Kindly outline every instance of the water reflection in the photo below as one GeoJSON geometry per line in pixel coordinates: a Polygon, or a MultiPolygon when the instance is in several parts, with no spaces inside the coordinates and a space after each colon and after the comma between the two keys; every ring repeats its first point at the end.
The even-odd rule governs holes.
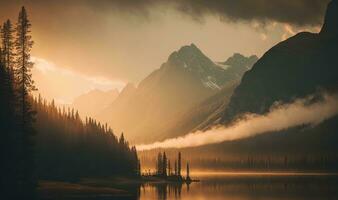
{"type": "Polygon", "coordinates": [[[194,182],[190,184],[157,182],[147,183],[129,183],[121,181],[101,180],[83,180],[80,186],[89,188],[82,190],[78,190],[76,185],[72,186],[70,191],[60,190],[64,194],[51,190],[41,190],[45,194],[40,197],[49,197],[39,199],[62,200],[76,199],[79,200],[122,200],[124,199],[133,200],[230,200],[307,200],[338,199],[338,175],[296,174],[219,174],[201,174],[193,178],[201,180],[200,182],[194,182]],[[121,192],[110,192],[116,188],[121,192]]]}
{"type": "Polygon", "coordinates": [[[259,199],[280,200],[284,199],[293,200],[310,200],[333,199],[338,199],[338,176],[236,176],[206,176],[201,178],[201,182],[193,183],[191,185],[181,184],[160,183],[156,184],[144,184],[140,191],[138,199],[143,200],[159,199],[164,200],[175,200],[179,199],[184,200],[208,199],[219,200],[248,200],[259,199]]]}
{"type": "Polygon", "coordinates": [[[182,189],[184,187],[185,187],[187,192],[189,192],[189,184],[175,183],[149,183],[151,184],[146,184],[142,185],[142,189],[140,193],[140,199],[157,199],[161,200],[174,199],[181,199],[182,189]]]}

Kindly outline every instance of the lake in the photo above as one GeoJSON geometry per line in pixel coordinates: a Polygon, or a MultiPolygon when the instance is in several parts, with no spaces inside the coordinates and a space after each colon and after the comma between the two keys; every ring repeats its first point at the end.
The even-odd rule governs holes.
{"type": "Polygon", "coordinates": [[[194,178],[201,180],[200,182],[194,182],[189,185],[185,184],[146,184],[140,186],[139,197],[140,200],[150,200],[155,199],[172,200],[176,199],[185,200],[202,200],[206,199],[211,200],[255,200],[259,199],[264,200],[311,200],[334,199],[338,199],[338,174],[312,173],[241,173],[197,173],[193,174],[194,178]]]}
{"type": "Polygon", "coordinates": [[[130,200],[196,200],[307,200],[338,199],[338,174],[316,173],[275,173],[230,172],[226,173],[192,173],[192,178],[200,180],[200,182],[194,182],[190,184],[155,182],[141,184],[127,179],[84,179],[80,182],[76,183],[41,181],[39,192],[40,199],[61,200],[77,199],[78,200],[121,200],[125,199],[130,200]]]}

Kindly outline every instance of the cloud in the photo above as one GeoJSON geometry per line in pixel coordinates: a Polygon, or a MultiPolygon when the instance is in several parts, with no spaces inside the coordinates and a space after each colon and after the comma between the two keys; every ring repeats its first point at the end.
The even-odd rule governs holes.
{"type": "Polygon", "coordinates": [[[283,31],[284,31],[282,35],[282,41],[285,40],[290,37],[295,35],[300,32],[316,32],[318,33],[321,29],[321,27],[317,26],[310,27],[306,27],[298,28],[300,27],[295,27],[290,24],[285,23],[284,25],[283,23],[283,31]]]}
{"type": "Polygon", "coordinates": [[[182,12],[187,12],[195,16],[202,16],[206,14],[216,14],[224,19],[236,21],[240,20],[249,21],[255,20],[261,22],[274,21],[299,25],[312,25],[321,24],[328,2],[328,0],[294,0],[290,1],[280,0],[239,0],[235,1],[231,0],[215,0],[211,1],[199,0],[185,0],[181,1],[177,1],[179,7],[182,12]]]}
{"type": "Polygon", "coordinates": [[[265,33],[261,33],[260,35],[262,40],[265,41],[267,39],[267,35],[265,33]]]}
{"type": "Polygon", "coordinates": [[[200,20],[206,15],[217,15],[223,20],[227,20],[236,21],[240,20],[245,21],[249,21],[256,20],[264,23],[267,21],[274,21],[299,25],[316,25],[321,24],[329,0],[294,0],[290,1],[282,0],[224,0],[102,0],[98,1],[94,0],[51,0],[47,1],[39,0],[20,0],[18,1],[3,1],[0,6],[5,6],[8,4],[28,3],[41,5],[42,8],[48,8],[59,9],[60,12],[67,9],[75,9],[78,7],[87,7],[99,12],[108,12],[112,10],[119,11],[130,14],[141,14],[145,16],[149,13],[158,8],[165,9],[169,7],[173,8],[182,13],[191,16],[193,19],[200,20]]]}
{"type": "Polygon", "coordinates": [[[191,133],[181,137],[173,138],[151,144],[140,145],[136,146],[138,150],[148,150],[158,148],[176,148],[193,147],[241,139],[251,137],[263,133],[283,130],[302,125],[310,125],[314,126],[319,124],[325,120],[337,115],[338,111],[338,95],[330,95],[324,94],[322,100],[311,104],[312,97],[296,100],[292,103],[288,104],[275,104],[266,115],[246,114],[242,119],[227,127],[216,127],[205,132],[201,132],[191,133]]]}
{"type": "Polygon", "coordinates": [[[295,35],[296,33],[290,25],[286,24],[285,23],[284,27],[287,32],[292,35],[295,35]]]}

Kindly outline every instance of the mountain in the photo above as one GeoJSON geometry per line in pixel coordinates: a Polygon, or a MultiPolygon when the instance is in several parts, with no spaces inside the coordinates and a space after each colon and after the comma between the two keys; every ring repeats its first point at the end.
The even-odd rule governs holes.
{"type": "Polygon", "coordinates": [[[219,109],[227,105],[235,87],[238,85],[239,81],[234,81],[223,87],[220,91],[213,95],[207,98],[200,103],[196,104],[187,111],[179,113],[173,118],[169,120],[160,127],[156,136],[156,140],[163,140],[169,138],[181,136],[200,129],[206,124],[213,123],[216,119],[220,117],[219,113],[221,113],[222,109],[219,109]]]}
{"type": "Polygon", "coordinates": [[[238,85],[243,74],[250,69],[258,59],[258,57],[254,55],[249,57],[246,57],[236,52],[234,55],[230,57],[224,62],[217,63],[226,70],[226,74],[224,75],[229,81],[224,85],[220,91],[213,95],[207,98],[187,111],[182,113],[167,123],[161,128],[162,132],[159,130],[160,133],[157,140],[162,140],[167,138],[179,136],[202,129],[211,124],[217,124],[221,116],[222,112],[229,102],[231,96],[234,90],[238,85]]]}
{"type": "Polygon", "coordinates": [[[246,57],[238,53],[235,53],[234,55],[230,57],[224,62],[219,62],[219,65],[223,67],[223,68],[227,70],[226,76],[234,80],[235,79],[241,79],[244,73],[252,68],[253,65],[257,62],[258,58],[257,56],[253,55],[249,57],[246,57]]]}
{"type": "Polygon", "coordinates": [[[139,83],[137,87],[129,84],[123,89],[117,99],[103,112],[98,115],[100,120],[108,123],[119,131],[124,131],[130,140],[140,142],[153,141],[159,138],[163,131],[163,127],[168,127],[171,121],[191,109],[198,104],[221,91],[223,87],[237,80],[241,75],[241,71],[232,70],[233,66],[224,68],[225,64],[219,64],[212,61],[199,49],[193,44],[183,47],[171,54],[166,62],[162,64],[160,68],[156,70],[139,83]],[[231,75],[228,75],[228,71],[233,71],[231,75]]]}
{"type": "MultiPolygon", "coordinates": [[[[290,102],[297,98],[305,97],[316,92],[321,89],[330,92],[338,92],[338,61],[337,57],[338,47],[338,1],[334,0],[329,4],[323,27],[319,33],[302,32],[276,45],[266,52],[243,77],[230,98],[224,98],[230,103],[219,106],[214,113],[215,117],[197,127],[199,129],[209,128],[216,124],[228,124],[238,116],[245,113],[255,113],[259,114],[266,113],[273,103],[277,101],[290,102]]],[[[183,155],[189,155],[189,159],[194,166],[205,167],[205,163],[231,170],[241,168],[247,170],[251,168],[301,170],[337,170],[338,162],[338,134],[338,115],[334,116],[315,126],[303,125],[276,132],[270,132],[247,138],[192,148],[179,149],[183,155]]]]}
{"type": "Polygon", "coordinates": [[[270,106],[276,101],[289,102],[296,98],[303,97],[316,92],[320,88],[330,90],[336,90],[338,87],[338,61],[337,57],[338,47],[338,1],[332,1],[329,5],[322,30],[318,33],[302,32],[278,44],[265,53],[262,58],[258,60],[251,70],[245,73],[240,84],[235,90],[228,107],[225,110],[222,117],[222,122],[227,123],[237,116],[246,112],[257,113],[261,114],[267,112],[270,106]]]}
{"type": "Polygon", "coordinates": [[[88,92],[77,97],[73,102],[71,106],[72,107],[79,111],[80,115],[84,117],[85,116],[89,116],[94,117],[99,113],[106,108],[116,99],[119,94],[118,90],[116,89],[111,90],[107,91],[103,91],[96,89],[88,92]]]}
{"type": "MultiPolygon", "coordinates": [[[[233,120],[238,116],[244,113],[255,113],[259,114],[266,113],[273,103],[277,101],[290,102],[297,98],[301,98],[314,93],[321,89],[330,92],[338,92],[338,61],[336,57],[338,50],[338,1],[332,1],[329,5],[322,30],[318,33],[302,32],[274,46],[263,55],[250,70],[245,73],[240,83],[233,92],[228,105],[219,108],[221,115],[220,121],[212,120],[203,128],[212,126],[217,123],[226,124],[233,120]]],[[[276,155],[279,161],[291,159],[295,162],[302,163],[302,167],[309,167],[320,163],[322,168],[337,169],[338,163],[337,149],[338,137],[338,114],[316,126],[300,126],[277,132],[266,133],[252,137],[194,148],[188,148],[181,152],[200,158],[216,159],[209,156],[213,154],[221,154],[228,164],[233,162],[239,165],[247,160],[251,163],[256,162],[264,166],[265,161],[276,155]]]]}

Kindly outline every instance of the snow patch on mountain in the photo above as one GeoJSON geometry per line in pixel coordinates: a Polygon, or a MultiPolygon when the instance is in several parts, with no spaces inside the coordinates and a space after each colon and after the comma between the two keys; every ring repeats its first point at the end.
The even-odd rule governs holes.
{"type": "Polygon", "coordinates": [[[216,63],[214,64],[225,70],[229,69],[231,66],[229,65],[224,64],[220,63],[216,63]]]}
{"type": "Polygon", "coordinates": [[[223,87],[219,86],[216,82],[215,84],[215,78],[214,78],[210,76],[209,76],[204,80],[202,80],[202,84],[207,88],[209,88],[213,90],[219,90],[223,87]]]}

